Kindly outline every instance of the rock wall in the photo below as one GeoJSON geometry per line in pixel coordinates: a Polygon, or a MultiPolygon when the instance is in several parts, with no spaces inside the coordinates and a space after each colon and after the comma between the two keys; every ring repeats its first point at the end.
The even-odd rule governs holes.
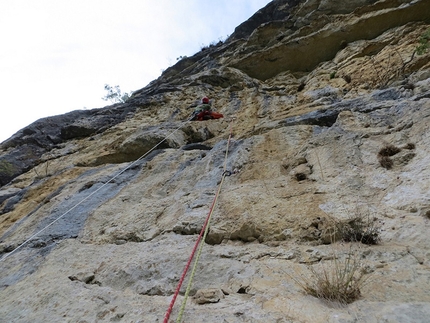
{"type": "MultiPolygon", "coordinates": [[[[0,322],[162,322],[181,275],[227,169],[232,175],[224,177],[184,314],[183,322],[427,322],[430,314],[430,253],[428,240],[430,212],[430,49],[419,56],[417,51],[430,27],[430,1],[296,1],[276,0],[238,27],[226,42],[213,45],[167,69],[161,77],[137,92],[124,104],[39,120],[0,145],[0,293],[1,297],[0,322]],[[360,288],[360,298],[349,304],[318,298],[304,292],[303,285],[316,280],[315,272],[331,272],[353,258],[366,281],[360,288]],[[341,237],[340,227],[359,217],[378,234],[374,245],[341,237]],[[186,121],[202,96],[211,97],[213,108],[224,114],[224,119],[196,122],[186,121]]],[[[170,319],[175,322],[186,289],[182,287],[170,319]]]]}

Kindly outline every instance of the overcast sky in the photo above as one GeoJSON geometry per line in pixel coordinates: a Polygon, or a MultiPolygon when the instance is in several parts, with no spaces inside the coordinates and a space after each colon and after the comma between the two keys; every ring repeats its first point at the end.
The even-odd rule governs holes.
{"type": "Polygon", "coordinates": [[[199,51],[202,46],[225,39],[241,23],[267,4],[268,0],[78,0],[0,0],[0,88],[1,92],[0,143],[19,130],[40,118],[64,113],[72,110],[98,108],[110,104],[100,99],[105,95],[104,84],[117,85],[125,92],[140,89],[159,76],[163,70],[174,64],[179,56],[190,56],[199,51]]]}

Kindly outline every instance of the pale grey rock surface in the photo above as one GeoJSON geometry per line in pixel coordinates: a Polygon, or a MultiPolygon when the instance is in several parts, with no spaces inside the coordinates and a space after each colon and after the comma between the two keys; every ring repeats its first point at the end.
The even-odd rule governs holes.
{"type": "MultiPolygon", "coordinates": [[[[20,141],[39,138],[23,130],[0,147],[0,171],[4,172],[0,192],[0,323],[55,322],[162,322],[178,283],[221,182],[224,167],[232,173],[224,179],[185,308],[183,322],[405,323],[429,322],[430,304],[430,53],[413,54],[421,36],[429,27],[428,1],[291,1],[278,0],[243,25],[228,42],[210,47],[172,66],[157,80],[135,93],[126,105],[107,107],[98,114],[69,123],[72,136],[61,138],[61,128],[48,128],[56,142],[43,145],[27,160],[20,161],[20,171],[12,174],[9,161],[23,153],[18,149],[20,141]],[[331,269],[349,257],[356,258],[367,280],[361,288],[361,298],[348,305],[326,301],[306,294],[301,285],[312,277],[312,270],[331,269]],[[343,30],[351,32],[347,43],[327,45],[336,50],[309,70],[290,71],[273,57],[280,49],[305,40],[323,45],[343,30]],[[375,245],[339,241],[333,229],[358,215],[368,218],[380,229],[380,242],[375,245]],[[213,108],[225,115],[223,119],[200,122],[186,121],[200,97],[207,95],[213,100],[213,108]],[[381,149],[392,144],[399,149],[385,161],[381,163],[381,149]],[[358,37],[361,22],[372,22],[370,37],[358,37]],[[270,78],[252,74],[266,64],[270,78]],[[382,27],[375,23],[381,18],[391,19],[382,27]],[[288,17],[292,20],[266,20],[271,17],[288,17]],[[404,13],[410,14],[410,20],[396,19],[404,13]],[[337,30],[329,31],[335,22],[337,30]]],[[[172,312],[171,322],[176,320],[188,280],[186,278],[172,312]]],[[[321,48],[307,54],[313,62],[321,48]]]]}

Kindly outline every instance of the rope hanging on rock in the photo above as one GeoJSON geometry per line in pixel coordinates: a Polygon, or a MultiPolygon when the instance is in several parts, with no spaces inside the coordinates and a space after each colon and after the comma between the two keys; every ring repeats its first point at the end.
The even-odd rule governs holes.
{"type": "Polygon", "coordinates": [[[110,179],[96,190],[87,196],[68,210],[53,221],[37,232],[31,236],[26,240],[9,253],[2,257],[0,260],[1,261],[5,260],[8,257],[13,254],[22,247],[55,223],[72,211],[74,209],[87,200],[123,173],[154,150],[165,141],[180,129],[192,120],[188,119],[181,124],[178,128],[173,131],[168,135],[149,150],[140,157],[128,165],[122,170],[117,174],[110,179]]]}
{"type": "MultiPolygon", "coordinates": [[[[224,181],[225,177],[230,173],[226,169],[227,160],[229,148],[230,143],[232,135],[232,122],[230,122],[230,132],[227,144],[223,168],[222,178],[220,183],[218,189],[211,206],[207,217],[192,251],[182,274],[172,299],[164,318],[164,323],[168,323],[173,308],[181,287],[197,249],[202,239],[205,241],[207,234],[209,230],[210,221],[224,181]]],[[[204,244],[202,243],[199,248],[196,259],[193,266],[191,274],[184,297],[176,322],[181,322],[182,317],[184,312],[187,300],[192,284],[193,278],[195,274],[197,266],[204,244]]],[[[230,120],[233,121],[234,119],[230,120]]]]}
{"type": "MultiPolygon", "coordinates": [[[[193,279],[195,274],[198,262],[204,245],[204,243],[201,243],[192,269],[191,274],[180,310],[176,322],[181,322],[182,317],[185,310],[185,308],[188,297],[192,284],[193,279]]],[[[219,185],[219,188],[213,202],[210,212],[208,216],[207,224],[205,228],[203,238],[202,240],[205,241],[208,232],[209,226],[213,211],[214,207],[216,204],[223,182],[225,178],[225,174],[223,174],[221,181],[219,185]]]]}

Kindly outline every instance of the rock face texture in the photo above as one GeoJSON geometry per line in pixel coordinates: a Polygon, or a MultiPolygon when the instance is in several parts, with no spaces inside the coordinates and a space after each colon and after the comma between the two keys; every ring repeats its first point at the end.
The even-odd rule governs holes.
{"type": "MultiPolygon", "coordinates": [[[[430,0],[387,1],[274,0],[237,28],[226,42],[212,45],[168,68],[161,77],[136,93],[125,103],[90,111],[80,111],[36,121],[0,145],[0,322],[162,322],[219,188],[219,193],[183,314],[182,322],[298,322],[302,323],[405,322],[430,322],[430,49],[430,0]],[[348,304],[310,295],[303,287],[337,271],[352,258],[358,269],[346,288],[363,278],[358,299],[348,304]],[[196,122],[187,121],[202,96],[210,97],[214,109],[224,114],[224,119],[196,122]],[[357,223],[364,224],[365,234],[357,234],[357,223]]],[[[189,277],[188,273],[168,322],[176,322],[189,277]]]]}

